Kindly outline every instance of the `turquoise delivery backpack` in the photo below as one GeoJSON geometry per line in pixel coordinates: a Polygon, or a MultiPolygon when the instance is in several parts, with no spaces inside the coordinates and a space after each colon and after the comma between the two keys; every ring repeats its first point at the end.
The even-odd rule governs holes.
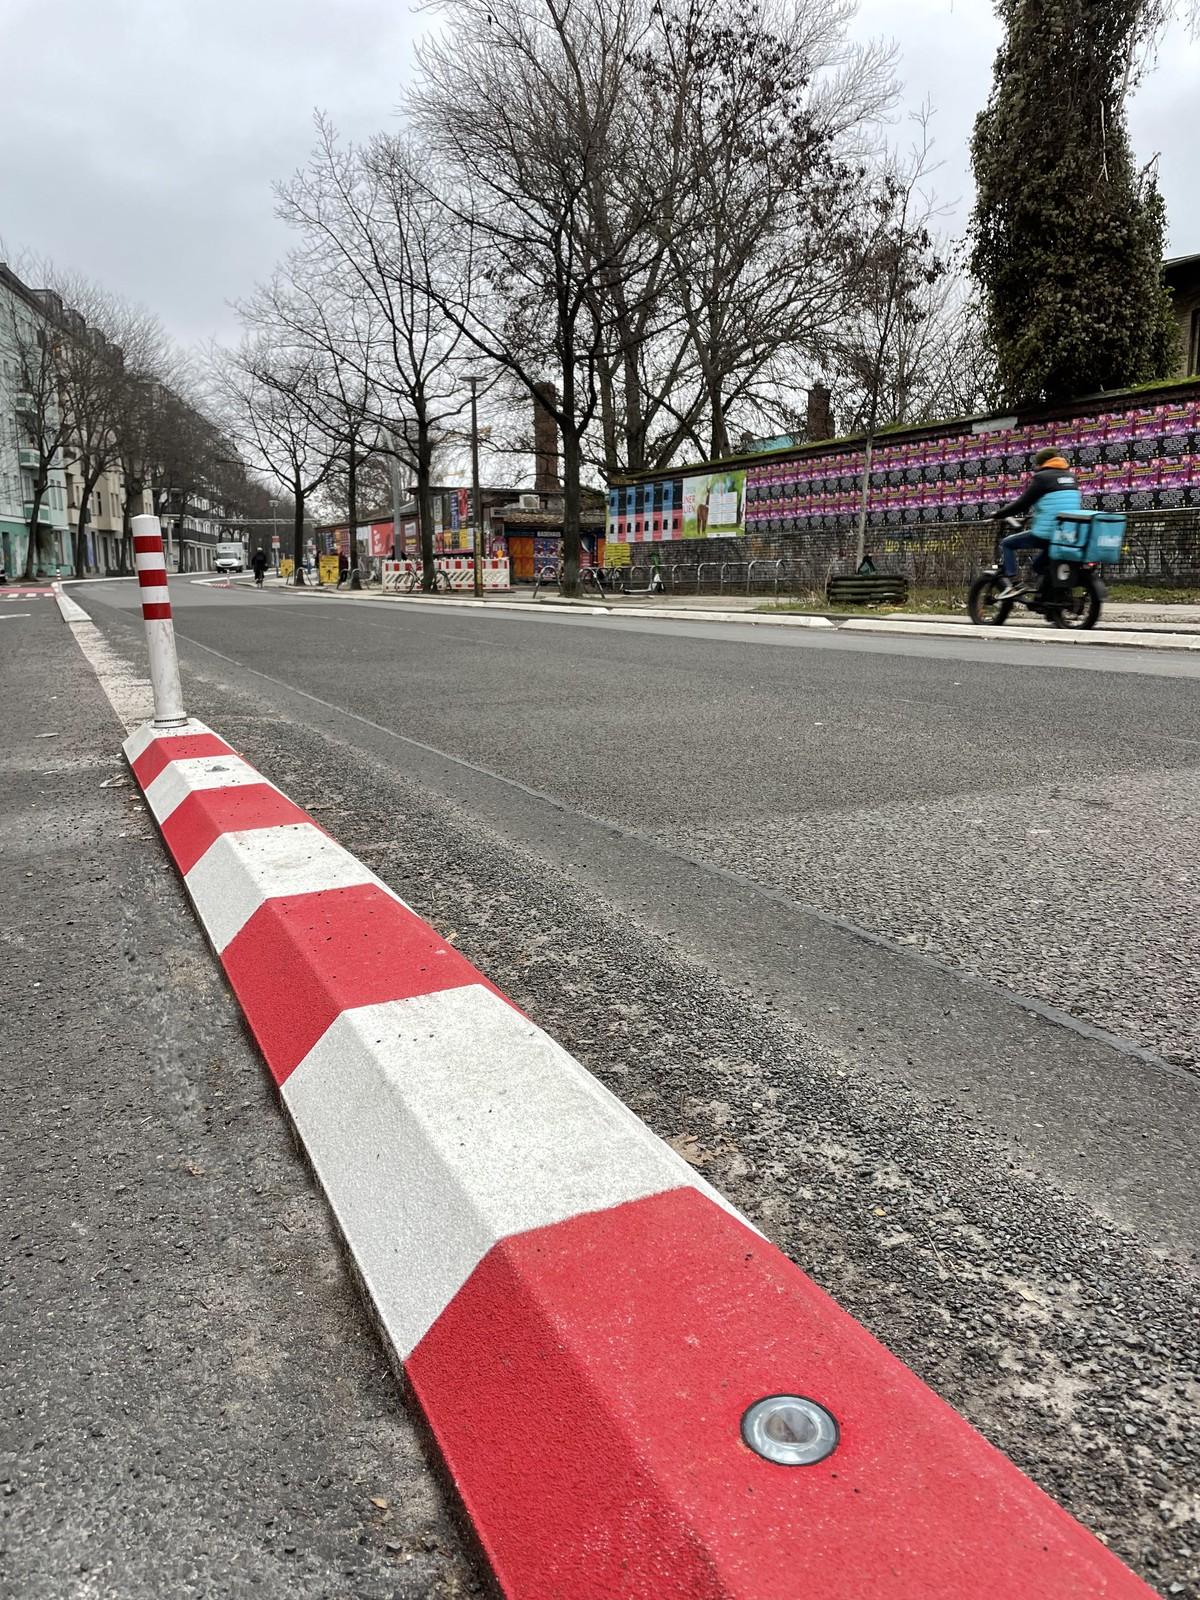
{"type": "Polygon", "coordinates": [[[1126,517],[1117,513],[1088,510],[1061,512],[1055,518],[1054,537],[1049,547],[1050,560],[1104,564],[1115,564],[1120,560],[1126,529],[1126,517]]]}

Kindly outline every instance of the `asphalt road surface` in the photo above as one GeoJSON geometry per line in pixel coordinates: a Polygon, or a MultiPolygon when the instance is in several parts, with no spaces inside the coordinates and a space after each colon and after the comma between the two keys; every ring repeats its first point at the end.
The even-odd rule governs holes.
{"type": "MultiPolygon", "coordinates": [[[[1200,664],[1183,656],[1073,647],[838,636],[730,625],[426,608],[178,583],[172,583],[187,703],[331,829],[717,1184],[824,1286],[1163,1593],[1191,1594],[1200,1574],[1197,1291],[1200,950],[1194,829],[1200,788],[1200,664]]],[[[99,583],[74,590],[114,650],[137,666],[143,647],[133,586],[99,583]]]]}

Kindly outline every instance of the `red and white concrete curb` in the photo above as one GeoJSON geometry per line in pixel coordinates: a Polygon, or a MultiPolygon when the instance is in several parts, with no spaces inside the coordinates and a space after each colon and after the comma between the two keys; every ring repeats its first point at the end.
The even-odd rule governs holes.
{"type": "Polygon", "coordinates": [[[174,728],[147,724],[127,740],[124,751],[253,1032],[503,1594],[523,1600],[794,1600],[809,1594],[827,1600],[1132,1600],[1152,1593],[756,1231],[555,1042],[534,1025],[388,887],[205,725],[190,720],[174,728]],[[754,1401],[784,1392],[817,1401],[837,1420],[837,1447],[817,1464],[785,1467],[755,1454],[743,1439],[743,1418],[754,1401]]]}

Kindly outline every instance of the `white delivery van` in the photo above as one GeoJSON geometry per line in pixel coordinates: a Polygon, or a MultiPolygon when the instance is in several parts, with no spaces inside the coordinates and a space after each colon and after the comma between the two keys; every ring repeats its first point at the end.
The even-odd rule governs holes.
{"type": "Polygon", "coordinates": [[[223,542],[216,545],[214,566],[217,570],[223,572],[243,572],[247,566],[245,546],[239,542],[223,542]]]}

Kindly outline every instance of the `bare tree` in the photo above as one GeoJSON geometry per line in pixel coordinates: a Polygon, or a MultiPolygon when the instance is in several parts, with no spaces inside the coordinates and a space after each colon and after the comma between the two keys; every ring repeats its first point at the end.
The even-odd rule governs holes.
{"type": "Polygon", "coordinates": [[[355,432],[377,450],[395,450],[415,478],[421,535],[424,589],[434,589],[432,468],[438,443],[464,407],[460,368],[461,329],[447,316],[434,285],[455,284],[454,304],[470,304],[468,261],[453,220],[435,198],[424,157],[410,138],[380,136],[365,151],[340,142],[328,120],[317,119],[318,142],[307,166],[277,190],[279,214],[302,234],[305,242],[292,261],[291,277],[304,283],[309,301],[317,284],[323,304],[340,306],[335,324],[309,304],[302,314],[303,328],[337,370],[335,410],[340,406],[349,438],[355,432]]]}
{"type": "Polygon", "coordinates": [[[341,258],[330,257],[326,248],[310,248],[292,253],[269,284],[260,286],[251,300],[238,307],[244,324],[296,357],[312,358],[317,382],[296,397],[313,406],[313,420],[326,436],[335,459],[325,489],[337,480],[344,488],[344,501],[348,518],[352,585],[358,582],[356,536],[359,502],[359,476],[364,465],[380,452],[380,406],[376,383],[387,353],[378,310],[341,258]]]}
{"type": "Polygon", "coordinates": [[[597,409],[609,322],[618,314],[612,291],[644,270],[658,248],[651,225],[661,209],[653,163],[630,89],[630,59],[645,35],[643,0],[610,0],[599,6],[568,0],[447,0],[451,30],[436,36],[422,51],[423,80],[410,99],[411,115],[432,148],[437,196],[464,231],[462,251],[470,272],[470,299],[453,283],[436,287],[437,302],[478,355],[494,369],[510,374],[553,416],[561,437],[563,468],[563,590],[577,592],[580,548],[581,475],[585,436],[597,409]],[[602,187],[606,200],[602,223],[594,201],[602,187]]]}
{"type": "Polygon", "coordinates": [[[315,397],[321,379],[314,357],[282,350],[262,340],[248,340],[235,352],[215,352],[213,363],[213,393],[228,435],[249,459],[249,464],[272,476],[291,497],[293,506],[293,537],[294,583],[303,585],[304,530],[307,499],[323,485],[335,459],[327,437],[316,418],[319,407],[315,397]]]}
{"type": "Polygon", "coordinates": [[[916,114],[919,135],[906,161],[891,161],[882,172],[873,197],[871,222],[860,242],[853,278],[858,310],[840,340],[836,359],[857,392],[858,407],[851,411],[851,424],[864,434],[864,458],[857,525],[856,566],[864,559],[869,488],[876,431],[886,421],[905,420],[924,349],[918,332],[930,317],[933,290],[946,271],[946,261],[937,255],[932,225],[937,205],[923,187],[934,170],[930,160],[929,111],[916,114]]]}
{"type": "Polygon", "coordinates": [[[197,501],[232,470],[236,483],[246,477],[234,443],[226,436],[192,389],[182,394],[162,383],[143,397],[145,410],[130,415],[130,432],[124,436],[131,467],[126,476],[125,511],[125,535],[130,536],[136,490],[151,485],[155,512],[165,523],[174,520],[174,544],[180,569],[185,570],[187,521],[197,501]]]}
{"type": "MultiPolygon", "coordinates": [[[[132,517],[141,509],[146,490],[152,493],[155,512],[163,518],[177,502],[179,489],[193,487],[213,471],[214,431],[195,392],[194,376],[186,359],[163,337],[155,336],[144,359],[131,368],[128,362],[113,425],[123,489],[122,520],[122,556],[127,562],[132,548],[132,517]]],[[[170,548],[170,526],[168,520],[168,552],[170,548]]]]}
{"type": "MultiPolygon", "coordinates": [[[[54,286],[63,304],[64,337],[60,348],[60,392],[69,423],[66,457],[80,475],[80,496],[74,540],[74,569],[76,577],[84,576],[86,557],[86,532],[92,497],[102,475],[122,465],[120,422],[132,395],[155,380],[164,369],[166,339],[155,317],[82,278],[74,276],[57,279],[54,286]]],[[[127,569],[128,550],[122,541],[122,571],[127,569]]]]}
{"type": "Polygon", "coordinates": [[[51,484],[51,473],[59,469],[70,432],[70,419],[63,402],[63,361],[68,333],[62,300],[52,289],[26,291],[23,284],[18,290],[9,286],[6,340],[12,352],[17,376],[16,408],[23,446],[35,459],[31,466],[31,493],[27,521],[28,532],[22,580],[33,581],[41,562],[40,513],[51,484]]]}
{"type": "Polygon", "coordinates": [[[638,378],[625,362],[626,412],[642,410],[642,436],[627,439],[627,453],[644,456],[658,412],[668,423],[651,447],[658,460],[669,461],[685,440],[715,459],[730,451],[731,410],[743,421],[802,385],[806,366],[821,358],[843,317],[851,287],[851,264],[867,192],[863,137],[896,92],[889,52],[877,46],[850,47],[845,34],[854,7],[841,0],[668,0],[654,7],[654,32],[638,58],[638,102],[649,111],[651,144],[662,165],[663,210],[658,226],[665,257],[657,290],[676,307],[681,337],[665,342],[666,371],[635,407],[628,397],[638,378]]]}

